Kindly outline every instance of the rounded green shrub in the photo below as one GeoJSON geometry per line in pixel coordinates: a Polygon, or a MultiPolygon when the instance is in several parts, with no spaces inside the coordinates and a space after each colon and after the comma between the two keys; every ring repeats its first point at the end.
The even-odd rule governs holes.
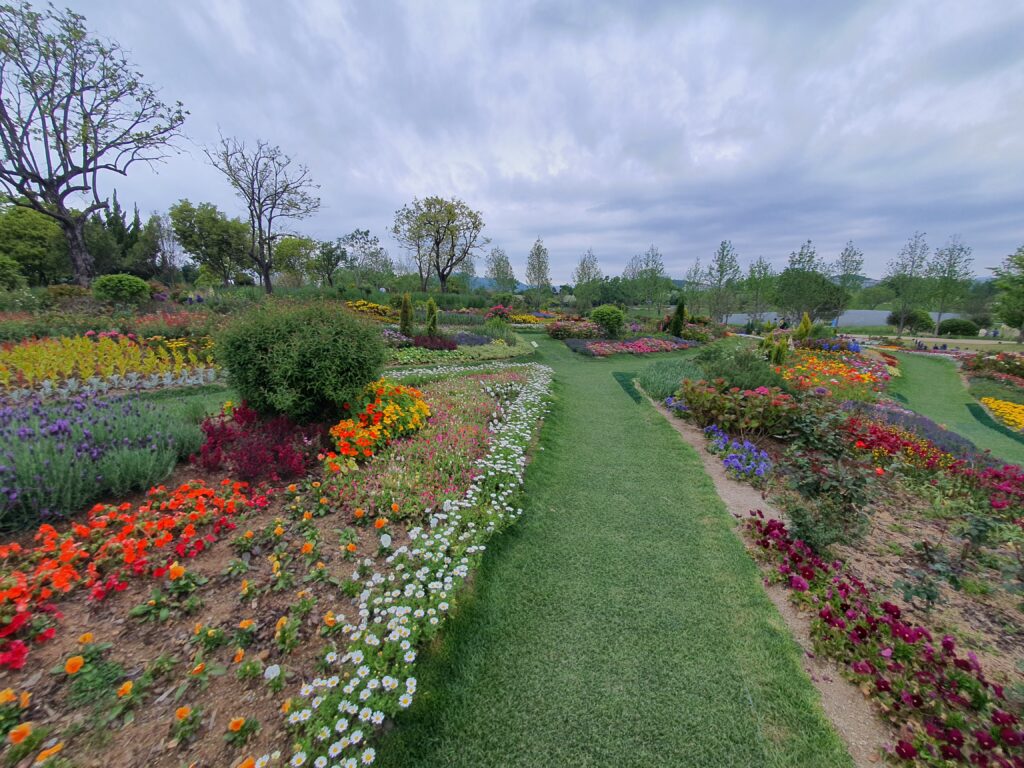
{"type": "Polygon", "coordinates": [[[590,314],[590,319],[601,327],[608,337],[615,338],[620,334],[625,322],[625,315],[623,311],[613,305],[606,304],[592,310],[590,314]]]}
{"type": "Polygon", "coordinates": [[[977,336],[980,326],[969,320],[957,318],[951,318],[942,321],[938,327],[939,335],[972,336],[977,336]]]}
{"type": "MultiPolygon", "coordinates": [[[[914,332],[924,332],[934,330],[934,321],[926,310],[917,309],[907,311],[904,315],[904,327],[914,332]]],[[[886,320],[887,324],[899,327],[900,315],[898,311],[893,311],[888,315],[886,320]]]]}
{"type": "Polygon", "coordinates": [[[326,304],[304,306],[264,305],[242,316],[222,333],[215,348],[217,360],[227,370],[228,380],[250,407],[263,414],[284,414],[299,422],[339,419],[346,403],[355,405],[366,385],[378,377],[386,360],[386,350],[379,328],[338,307],[326,304]]]}
{"type": "Polygon", "coordinates": [[[146,281],[133,275],[125,274],[112,274],[99,277],[92,283],[93,296],[100,301],[116,304],[139,304],[147,300],[150,295],[150,288],[146,281]]]}

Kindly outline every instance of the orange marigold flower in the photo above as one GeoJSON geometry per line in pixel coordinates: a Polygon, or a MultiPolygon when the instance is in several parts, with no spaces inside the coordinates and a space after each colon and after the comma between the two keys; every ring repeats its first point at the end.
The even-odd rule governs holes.
{"type": "Polygon", "coordinates": [[[238,627],[243,630],[248,630],[254,626],[254,620],[250,619],[244,619],[239,622],[238,627]]]}
{"type": "Polygon", "coordinates": [[[323,496],[319,498],[319,503],[325,505],[326,505],[330,502],[326,496],[323,496]]]}
{"type": "Polygon", "coordinates": [[[31,692],[23,691],[19,697],[19,705],[21,709],[25,709],[29,706],[32,696],[31,692]]]}
{"type": "Polygon", "coordinates": [[[349,542],[346,547],[346,550],[350,552],[356,552],[357,550],[357,545],[353,542],[349,542]]]}
{"type": "Polygon", "coordinates": [[[181,706],[175,710],[175,717],[178,721],[182,721],[188,718],[192,714],[192,709],[188,706],[181,706]]]}
{"type": "Polygon", "coordinates": [[[233,657],[233,663],[239,663],[243,660],[245,653],[244,649],[238,648],[235,653],[233,657]]]}
{"type": "Polygon", "coordinates": [[[274,535],[279,536],[283,535],[285,531],[285,530],[281,525],[277,525],[273,531],[274,535]]]}
{"type": "Polygon", "coordinates": [[[176,561],[169,567],[168,573],[170,580],[174,581],[182,577],[187,570],[176,561]]]}
{"type": "Polygon", "coordinates": [[[287,616],[281,616],[276,623],[275,630],[275,634],[280,632],[286,624],[287,624],[288,620],[287,616]]]}
{"type": "Polygon", "coordinates": [[[295,493],[297,490],[297,485],[293,483],[287,486],[287,490],[290,492],[295,493]]]}
{"type": "Polygon", "coordinates": [[[280,709],[282,713],[286,714],[290,711],[292,702],[291,698],[287,698],[281,705],[280,709]]]}
{"type": "Polygon", "coordinates": [[[400,508],[398,504],[396,503],[392,503],[391,506],[392,511],[395,513],[399,512],[400,508]]]}
{"type": "Polygon", "coordinates": [[[35,759],[35,764],[41,764],[47,761],[51,757],[57,754],[62,750],[64,746],[63,742],[59,742],[53,746],[40,752],[35,759]]]}
{"type": "Polygon", "coordinates": [[[194,676],[202,674],[205,671],[206,667],[205,663],[201,662],[191,669],[190,674],[194,676]]]}
{"type": "Polygon", "coordinates": [[[337,622],[336,618],[332,611],[328,611],[324,618],[324,624],[329,627],[333,627],[337,622]]]}
{"type": "Polygon", "coordinates": [[[307,511],[303,513],[303,520],[307,521],[312,519],[313,517],[312,513],[308,511],[307,511]]]}
{"type": "Polygon", "coordinates": [[[357,518],[361,518],[365,515],[365,511],[361,508],[357,507],[354,512],[354,516],[357,518]]]}
{"type": "Polygon", "coordinates": [[[124,682],[117,690],[117,697],[122,698],[128,696],[132,693],[133,687],[133,682],[129,680],[124,682]]]}
{"type": "Polygon", "coordinates": [[[227,728],[232,732],[236,732],[240,731],[245,724],[246,721],[244,717],[236,717],[231,720],[227,728]]]}
{"type": "Polygon", "coordinates": [[[254,758],[250,756],[241,762],[236,768],[255,768],[256,764],[254,758]]]}
{"type": "Polygon", "coordinates": [[[80,655],[76,655],[69,658],[66,662],[64,667],[65,671],[68,675],[74,675],[81,669],[85,662],[84,657],[80,655]]]}
{"type": "Polygon", "coordinates": [[[8,704],[14,702],[17,698],[16,694],[12,688],[7,688],[0,691],[0,705],[8,704]]]}
{"type": "Polygon", "coordinates": [[[22,743],[32,732],[31,724],[26,722],[15,726],[8,734],[9,742],[15,745],[22,743]]]}
{"type": "Polygon", "coordinates": [[[388,524],[388,519],[384,517],[375,519],[374,526],[376,529],[380,529],[388,524]]]}
{"type": "Polygon", "coordinates": [[[79,638],[78,642],[81,644],[88,644],[93,642],[94,638],[94,634],[91,632],[87,632],[82,634],[79,638]]]}

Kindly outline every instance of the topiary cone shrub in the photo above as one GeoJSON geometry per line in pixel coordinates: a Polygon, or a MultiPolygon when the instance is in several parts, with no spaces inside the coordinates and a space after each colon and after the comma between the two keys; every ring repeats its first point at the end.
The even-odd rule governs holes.
{"type": "Polygon", "coordinates": [[[413,337],[413,311],[411,295],[407,292],[403,294],[400,311],[400,331],[405,337],[413,337]]]}
{"type": "Polygon", "coordinates": [[[378,378],[386,359],[386,350],[379,328],[338,307],[324,304],[299,307],[263,306],[242,316],[220,335],[216,348],[217,361],[226,369],[229,384],[236,389],[247,405],[263,415],[283,414],[301,423],[339,418],[346,404],[358,403],[365,385],[378,378]]]}
{"type": "Polygon", "coordinates": [[[433,338],[438,336],[438,308],[432,297],[427,301],[426,310],[426,332],[427,336],[433,338]]]}
{"type": "Polygon", "coordinates": [[[668,327],[668,331],[671,336],[680,337],[686,325],[686,314],[683,300],[679,299],[676,305],[668,327]]]}

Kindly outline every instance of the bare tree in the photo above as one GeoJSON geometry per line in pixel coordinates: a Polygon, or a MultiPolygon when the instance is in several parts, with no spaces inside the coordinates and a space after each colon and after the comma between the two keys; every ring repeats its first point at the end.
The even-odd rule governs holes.
{"type": "Polygon", "coordinates": [[[299,220],[314,214],[320,208],[320,199],[312,193],[319,187],[312,181],[308,166],[297,164],[277,146],[259,139],[251,149],[238,139],[222,136],[218,148],[205,150],[210,163],[223,174],[247,207],[251,237],[250,258],[267,293],[272,293],[272,277],[274,270],[274,241],[287,233],[276,231],[281,220],[299,220]]]}
{"type": "Polygon", "coordinates": [[[116,42],[99,40],[89,35],[84,17],[71,11],[58,12],[52,7],[35,13],[27,1],[16,5],[0,5],[0,140],[4,156],[0,171],[0,184],[13,204],[36,210],[56,220],[67,240],[75,282],[87,286],[93,271],[93,260],[86,247],[84,231],[88,216],[107,205],[97,189],[100,175],[108,172],[124,175],[134,162],[151,162],[164,158],[186,115],[181,103],[163,104],[152,87],[144,83],[116,42]],[[73,204],[85,200],[85,209],[75,210],[73,204]]]}

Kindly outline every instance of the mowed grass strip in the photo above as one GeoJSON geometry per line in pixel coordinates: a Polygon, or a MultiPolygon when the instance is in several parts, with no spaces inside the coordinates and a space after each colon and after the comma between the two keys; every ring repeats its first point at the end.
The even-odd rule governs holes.
{"type": "Polygon", "coordinates": [[[527,473],[524,519],[493,546],[441,641],[419,664],[420,696],[381,745],[378,762],[391,767],[486,766],[850,766],[850,758],[821,711],[816,692],[800,665],[800,652],[762,589],[760,572],[747,555],[697,456],[648,403],[635,404],[613,376],[613,372],[636,372],[652,360],[623,357],[600,361],[572,355],[562,343],[541,341],[540,359],[556,368],[556,407],[542,434],[543,449],[527,473]]]}
{"type": "Polygon", "coordinates": [[[898,354],[901,376],[893,378],[890,384],[890,392],[904,396],[906,406],[969,439],[980,449],[988,449],[998,458],[1018,464],[1024,464],[1024,445],[977,420],[967,406],[977,402],[964,386],[954,362],[943,358],[909,354],[898,354]]]}

